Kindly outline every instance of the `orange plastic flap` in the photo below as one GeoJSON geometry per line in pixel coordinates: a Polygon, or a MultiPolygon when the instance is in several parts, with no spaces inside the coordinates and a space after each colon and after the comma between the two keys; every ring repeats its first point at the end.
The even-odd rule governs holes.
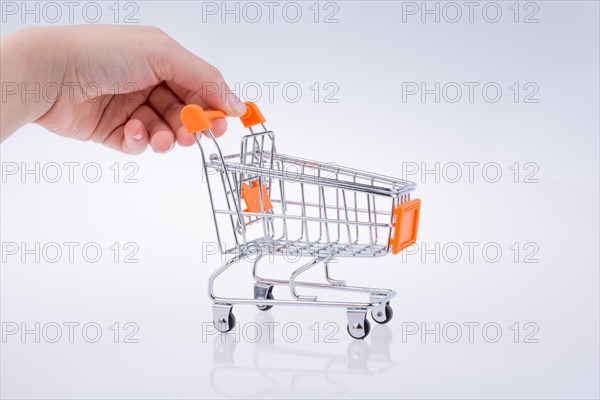
{"type": "Polygon", "coordinates": [[[257,179],[251,181],[251,185],[244,183],[242,185],[242,197],[246,204],[248,208],[244,212],[249,212],[258,213],[265,212],[271,210],[273,207],[269,197],[268,193],[264,184],[262,186],[262,197],[264,208],[264,210],[261,209],[261,202],[259,190],[259,183],[257,179]]]}
{"type": "Polygon", "coordinates": [[[415,243],[416,243],[420,211],[421,201],[420,199],[414,199],[408,202],[400,204],[394,208],[395,221],[394,232],[391,242],[393,254],[397,254],[407,247],[415,243]]]}

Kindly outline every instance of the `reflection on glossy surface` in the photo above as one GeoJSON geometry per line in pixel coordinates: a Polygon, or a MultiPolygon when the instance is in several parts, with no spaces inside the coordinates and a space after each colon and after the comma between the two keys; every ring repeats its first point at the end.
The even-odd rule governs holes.
{"type": "MultiPolygon", "coordinates": [[[[211,372],[211,384],[215,391],[226,398],[264,398],[305,397],[329,398],[352,394],[346,385],[361,376],[369,377],[384,373],[394,366],[390,356],[390,348],[393,338],[392,330],[386,325],[374,324],[370,337],[365,340],[350,340],[345,346],[345,341],[328,345],[326,351],[322,351],[323,345],[301,346],[293,343],[272,341],[265,335],[255,342],[241,341],[232,333],[215,335],[213,343],[213,368],[211,372]]],[[[255,321],[260,324],[274,322],[271,312],[262,312],[256,315],[255,321]]]]}

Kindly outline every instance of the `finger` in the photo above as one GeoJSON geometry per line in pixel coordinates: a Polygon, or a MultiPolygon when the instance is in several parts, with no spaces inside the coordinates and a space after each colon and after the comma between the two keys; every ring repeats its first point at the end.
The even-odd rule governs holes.
{"type": "Polygon", "coordinates": [[[151,91],[151,87],[140,92],[134,97],[123,94],[105,97],[97,104],[102,108],[100,120],[98,122],[91,135],[92,140],[102,143],[116,150],[125,151],[121,149],[124,137],[125,131],[123,130],[124,126],[134,112],[144,103],[151,91]]]}
{"type": "Polygon", "coordinates": [[[184,90],[176,95],[186,103],[195,98],[201,99],[211,108],[225,111],[228,115],[239,116],[245,111],[245,106],[228,88],[220,71],[209,63],[190,52],[174,40],[163,33],[162,39],[151,44],[148,59],[155,74],[160,80],[175,84],[184,90]]]}
{"type": "Polygon", "coordinates": [[[124,125],[124,136],[121,145],[121,151],[122,151],[128,154],[141,154],[147,148],[149,140],[149,136],[142,122],[136,119],[131,119],[124,125]]]}
{"type": "Polygon", "coordinates": [[[216,138],[217,138],[221,136],[225,133],[227,127],[227,123],[226,119],[220,118],[222,119],[218,119],[212,120],[213,126],[211,129],[211,131],[215,137],[216,138]]]}
{"type": "Polygon", "coordinates": [[[124,125],[119,126],[110,133],[102,143],[106,146],[124,153],[134,155],[140,154],[145,151],[148,145],[148,135],[142,123],[138,120],[130,120],[124,125]]]}
{"type": "MultiPolygon", "coordinates": [[[[175,94],[173,89],[182,92],[181,88],[174,84],[165,86],[159,90],[158,87],[152,92],[149,99],[152,106],[169,124],[175,133],[179,144],[183,146],[188,146],[194,143],[193,137],[186,131],[180,119],[180,113],[184,105],[179,97],[175,94]],[[179,104],[179,107],[171,106],[176,100],[179,104]],[[170,106],[174,109],[169,110],[170,106]]],[[[219,137],[223,135],[227,128],[227,122],[225,118],[212,119],[213,127],[210,129],[215,137],[219,137]]],[[[201,107],[206,108],[206,103],[198,97],[194,96],[186,102],[200,105],[201,107]]]]}
{"type": "Polygon", "coordinates": [[[191,146],[194,142],[193,138],[184,128],[180,118],[180,113],[184,105],[176,95],[166,86],[161,84],[152,91],[148,99],[148,102],[151,106],[162,119],[167,122],[171,129],[175,134],[178,143],[182,146],[191,146]]]}
{"type": "Polygon", "coordinates": [[[165,153],[171,150],[175,143],[175,135],[167,123],[158,116],[154,110],[145,104],[137,109],[131,116],[132,120],[136,119],[141,122],[148,133],[149,142],[154,152],[161,153],[165,153]]]}
{"type": "MultiPolygon", "coordinates": [[[[187,104],[197,104],[206,109],[211,108],[204,100],[197,95],[193,95],[184,100],[186,94],[186,90],[180,86],[171,82],[172,83],[167,83],[168,88],[178,97],[182,100],[181,101],[187,104]]],[[[213,126],[211,129],[215,137],[220,137],[225,133],[227,126],[227,122],[225,118],[220,118],[212,120],[213,126]]]]}

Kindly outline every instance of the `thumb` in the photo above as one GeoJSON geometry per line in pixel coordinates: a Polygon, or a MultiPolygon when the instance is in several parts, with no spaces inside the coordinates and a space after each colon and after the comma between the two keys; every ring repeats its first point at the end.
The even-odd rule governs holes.
{"type": "Polygon", "coordinates": [[[246,109],[245,104],[230,90],[221,73],[217,68],[193,54],[167,35],[163,33],[168,39],[164,40],[168,46],[152,46],[152,57],[148,57],[152,69],[159,80],[164,81],[177,95],[184,103],[203,103],[212,108],[221,110],[232,116],[240,116],[246,109]]]}

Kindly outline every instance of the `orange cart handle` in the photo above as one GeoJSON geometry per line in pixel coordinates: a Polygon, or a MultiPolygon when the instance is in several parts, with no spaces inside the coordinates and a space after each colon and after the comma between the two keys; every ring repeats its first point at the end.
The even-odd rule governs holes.
{"type": "MultiPolygon", "coordinates": [[[[190,134],[205,131],[212,128],[212,120],[222,118],[229,117],[224,111],[218,110],[204,110],[201,106],[194,104],[189,104],[184,107],[180,114],[180,118],[185,128],[190,134]]],[[[255,103],[245,101],[246,109],[240,119],[245,127],[248,128],[265,122],[266,120],[255,103]]]]}

